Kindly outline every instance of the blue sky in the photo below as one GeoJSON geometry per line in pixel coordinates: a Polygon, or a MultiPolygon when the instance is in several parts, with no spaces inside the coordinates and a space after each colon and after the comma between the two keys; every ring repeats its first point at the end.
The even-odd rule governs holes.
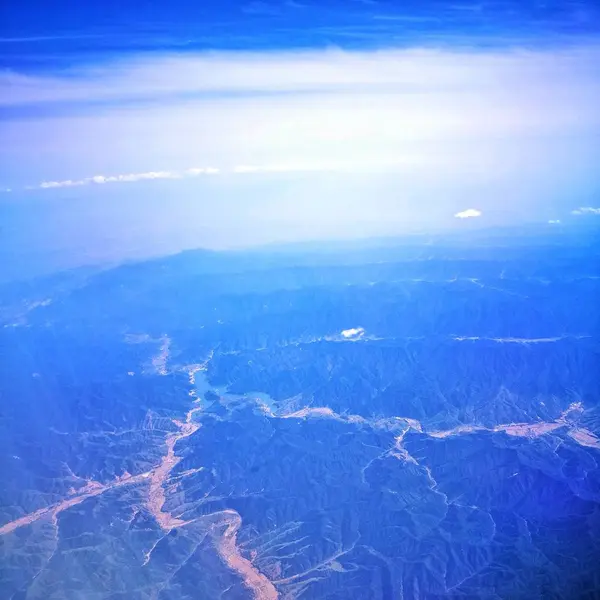
{"type": "Polygon", "coordinates": [[[109,256],[116,259],[195,246],[228,247],[277,241],[398,234],[408,231],[463,227],[466,221],[488,225],[596,218],[593,209],[599,206],[600,107],[600,10],[594,2],[435,2],[403,3],[363,0],[340,2],[254,2],[85,4],[26,2],[3,8],[0,85],[0,208],[5,234],[2,244],[39,245],[86,257],[109,256]]]}

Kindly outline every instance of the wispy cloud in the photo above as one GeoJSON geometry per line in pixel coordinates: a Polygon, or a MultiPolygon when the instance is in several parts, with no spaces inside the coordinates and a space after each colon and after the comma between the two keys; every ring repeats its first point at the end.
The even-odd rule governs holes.
{"type": "Polygon", "coordinates": [[[210,175],[219,173],[219,169],[212,167],[194,167],[181,172],[173,171],[154,171],[114,175],[97,175],[82,179],[74,180],[70,179],[55,181],[43,181],[37,186],[27,186],[31,189],[37,187],[41,189],[64,188],[88,185],[100,185],[113,183],[134,182],[149,180],[172,179],[179,179],[185,177],[194,177],[200,175],[210,175]]]}
{"type": "Polygon", "coordinates": [[[11,37],[0,38],[0,44],[15,44],[22,43],[41,42],[63,40],[95,39],[107,36],[102,36],[98,34],[66,34],[62,35],[35,36],[11,37]]]}
{"type": "Polygon", "coordinates": [[[265,15],[269,16],[281,14],[281,7],[273,3],[264,2],[259,0],[255,0],[250,2],[242,7],[242,12],[252,15],[265,15]]]}
{"type": "Polygon", "coordinates": [[[291,9],[304,8],[304,5],[294,0],[289,0],[282,2],[267,2],[259,0],[254,0],[241,7],[242,12],[252,15],[267,16],[277,16],[282,14],[285,9],[291,9]]]}
{"type": "MultiPolygon", "coordinates": [[[[237,165],[228,168],[206,167],[194,167],[182,170],[171,170],[151,171],[113,175],[97,175],[80,179],[47,180],[35,185],[29,185],[24,189],[47,189],[77,187],[88,185],[100,185],[114,183],[127,183],[152,180],[179,179],[210,175],[278,174],[322,172],[361,172],[366,173],[383,169],[392,169],[397,166],[415,163],[415,156],[410,158],[382,161],[373,163],[333,162],[311,163],[290,163],[254,165],[237,165]]],[[[12,191],[8,188],[0,188],[0,191],[12,191]]]]}
{"type": "Polygon", "coordinates": [[[439,16],[433,16],[401,14],[379,14],[372,17],[374,20],[387,21],[393,21],[415,23],[423,23],[438,22],[441,20],[439,16]]]}
{"type": "MultiPolygon", "coordinates": [[[[573,47],[547,50],[399,49],[348,52],[336,50],[248,52],[147,55],[44,74],[0,72],[0,104],[5,110],[0,136],[0,185],[19,191],[26,186],[42,189],[110,186],[117,183],[177,180],[180,193],[199,198],[198,187],[206,186],[206,197],[233,195],[254,216],[260,201],[267,213],[295,221],[312,232],[317,219],[324,229],[364,230],[366,222],[386,231],[431,222],[458,225],[462,219],[481,221],[472,211],[484,212],[486,223],[543,215],[543,219],[570,211],[575,193],[587,193],[581,182],[597,182],[600,90],[600,47],[573,47]],[[561,193],[563,205],[544,213],[561,193]],[[504,211],[492,210],[500,201],[504,211]]],[[[238,204],[229,213],[241,213],[238,204]]]]}
{"type": "MultiPolygon", "coordinates": [[[[39,184],[39,188],[44,189],[60,188],[69,187],[74,187],[84,185],[87,183],[86,180],[62,180],[60,181],[44,181],[39,184]]],[[[91,178],[89,182],[91,183],[91,178]]]]}
{"type": "Polygon", "coordinates": [[[387,91],[428,90],[446,91],[451,90],[504,91],[520,87],[528,94],[536,88],[541,95],[550,87],[565,96],[569,87],[558,85],[558,79],[563,79],[580,89],[582,83],[594,78],[600,55],[600,47],[587,47],[548,51],[510,51],[506,52],[408,49],[365,52],[321,51],[291,51],[267,53],[249,52],[217,52],[188,55],[141,56],[98,66],[75,68],[60,75],[38,76],[5,71],[0,74],[0,105],[16,105],[26,103],[155,97],[159,94],[183,94],[206,92],[263,91],[347,91],[352,88],[366,91],[365,86],[385,87],[387,91]]]}
{"type": "Polygon", "coordinates": [[[312,165],[290,164],[275,164],[271,165],[238,165],[233,167],[232,172],[239,174],[266,173],[283,173],[309,171],[327,169],[326,165],[312,165]]]}
{"type": "Polygon", "coordinates": [[[479,210],[470,208],[456,213],[454,217],[461,219],[480,217],[483,213],[479,210]]]}
{"type": "Polygon", "coordinates": [[[571,214],[576,215],[600,215],[600,208],[588,207],[581,207],[571,211],[571,214]]]}

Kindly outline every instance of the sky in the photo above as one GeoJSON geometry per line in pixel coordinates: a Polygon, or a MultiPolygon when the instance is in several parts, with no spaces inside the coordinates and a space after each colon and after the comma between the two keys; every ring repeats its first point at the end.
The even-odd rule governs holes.
{"type": "Polygon", "coordinates": [[[0,257],[20,256],[24,262],[11,270],[59,268],[168,253],[191,247],[228,248],[275,242],[363,237],[535,222],[554,224],[600,218],[600,7],[592,1],[394,2],[380,0],[247,2],[96,3],[92,6],[28,1],[3,5],[0,51],[0,257]]]}

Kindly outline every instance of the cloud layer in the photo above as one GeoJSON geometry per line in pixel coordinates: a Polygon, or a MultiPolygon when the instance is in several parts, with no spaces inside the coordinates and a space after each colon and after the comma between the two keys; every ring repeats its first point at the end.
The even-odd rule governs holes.
{"type": "MultiPolygon", "coordinates": [[[[461,221],[485,214],[487,223],[535,218],[546,221],[573,209],[573,201],[598,185],[597,157],[600,153],[600,103],[599,48],[590,46],[558,49],[486,51],[476,49],[273,52],[241,52],[146,56],[81,67],[45,76],[3,71],[0,75],[0,103],[5,118],[0,133],[0,189],[60,189],[65,194],[116,193],[118,183],[171,181],[181,195],[208,202],[217,194],[228,195],[228,214],[244,214],[245,222],[286,220],[311,233],[317,224],[324,235],[330,230],[394,232],[396,228],[461,221]]],[[[150,186],[165,194],[164,185],[144,186],[145,199],[151,198],[150,186]]],[[[216,201],[208,209],[216,214],[216,201]]]]}
{"type": "Polygon", "coordinates": [[[521,90],[523,99],[535,89],[540,99],[549,88],[559,93],[564,98],[569,97],[569,91],[582,92],[581,86],[597,80],[595,74],[600,57],[600,50],[595,45],[549,51],[530,51],[520,50],[496,51],[411,49],[352,52],[329,50],[262,52],[209,52],[190,55],[139,56],[101,65],[74,68],[58,75],[34,76],[7,71],[0,74],[0,105],[9,106],[55,102],[119,101],[184,95],[188,98],[195,94],[236,93],[241,94],[272,93],[329,92],[341,93],[373,91],[402,93],[467,91],[492,92],[521,90]]]}

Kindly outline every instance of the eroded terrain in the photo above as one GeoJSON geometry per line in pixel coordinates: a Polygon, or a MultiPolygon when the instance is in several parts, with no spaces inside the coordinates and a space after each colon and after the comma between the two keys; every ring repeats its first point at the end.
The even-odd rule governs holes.
{"type": "Polygon", "coordinates": [[[591,597],[600,586],[596,567],[600,556],[600,435],[597,278],[589,248],[560,249],[560,260],[545,248],[537,255],[487,250],[477,259],[387,257],[385,262],[360,260],[293,268],[272,263],[248,272],[234,265],[223,272],[192,254],[111,270],[64,290],[40,289],[0,329],[10,375],[0,383],[3,416],[0,547],[1,597],[101,599],[256,598],[568,598],[591,597]]]}

